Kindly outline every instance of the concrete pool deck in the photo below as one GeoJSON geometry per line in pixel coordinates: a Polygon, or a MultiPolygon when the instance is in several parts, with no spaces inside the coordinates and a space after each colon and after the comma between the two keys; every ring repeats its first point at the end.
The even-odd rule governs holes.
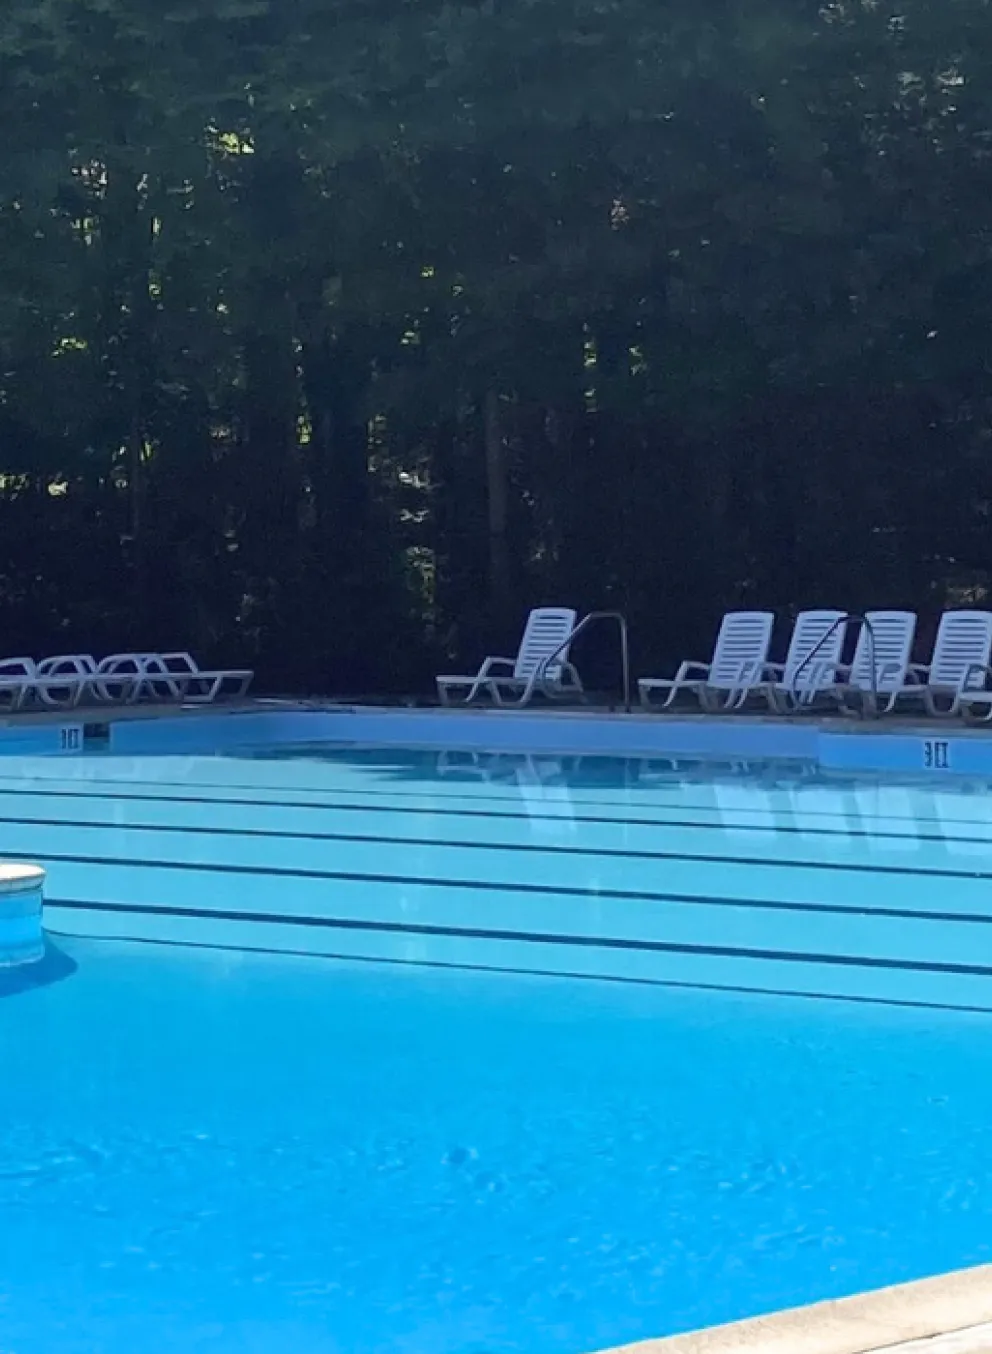
{"type": "Polygon", "coordinates": [[[637,1342],[605,1351],[601,1354],[989,1354],[992,1349],[992,1265],[985,1265],[853,1296],[667,1338],[637,1342]]]}
{"type": "Polygon", "coordinates": [[[136,705],[87,704],[74,707],[12,710],[0,712],[0,728],[62,724],[73,720],[88,724],[108,724],[122,721],[177,718],[190,719],[237,715],[288,712],[358,713],[387,715],[434,716],[457,722],[467,717],[511,721],[536,717],[565,723],[613,719],[619,722],[644,720],[660,728],[668,725],[689,724],[727,728],[796,726],[856,734],[927,733],[941,732],[982,739],[992,736],[992,724],[968,724],[957,718],[926,717],[922,714],[893,714],[870,717],[827,711],[775,714],[760,709],[729,713],[704,713],[691,704],[663,711],[634,705],[628,712],[615,702],[592,702],[579,706],[534,703],[519,709],[496,707],[492,705],[443,706],[423,698],[363,696],[252,696],[207,704],[147,703],[136,705]]]}

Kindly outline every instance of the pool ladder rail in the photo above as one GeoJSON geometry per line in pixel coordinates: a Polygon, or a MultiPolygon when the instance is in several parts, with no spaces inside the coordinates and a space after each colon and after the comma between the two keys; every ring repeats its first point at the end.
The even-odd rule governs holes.
{"type": "Polygon", "coordinates": [[[793,673],[790,695],[796,711],[806,702],[798,690],[799,677],[812,663],[816,656],[826,645],[839,629],[858,624],[867,634],[870,678],[870,686],[867,693],[868,699],[862,701],[857,713],[864,717],[878,718],[879,714],[879,693],[878,668],[875,632],[871,621],[866,614],[859,613],[846,613],[833,623],[798,665],[793,673]]]}
{"type": "Polygon", "coordinates": [[[546,695],[550,693],[550,685],[546,678],[546,673],[577,638],[593,625],[602,622],[614,622],[618,628],[619,650],[621,666],[623,706],[624,713],[632,713],[628,624],[625,616],[619,611],[604,610],[591,612],[582,617],[567,636],[548,657],[543,660],[537,685],[546,695]]]}

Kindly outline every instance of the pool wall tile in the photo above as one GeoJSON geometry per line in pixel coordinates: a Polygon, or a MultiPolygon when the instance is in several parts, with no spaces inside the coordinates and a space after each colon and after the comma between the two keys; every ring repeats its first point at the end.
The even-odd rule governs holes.
{"type": "Polygon", "coordinates": [[[967,729],[955,721],[933,721],[908,730],[902,725],[887,729],[884,720],[867,724],[755,718],[691,717],[556,711],[540,712],[388,709],[351,706],[316,710],[292,710],[168,717],[114,722],[109,744],[114,752],[152,753],[232,748],[247,742],[282,743],[324,741],[344,746],[392,745],[469,750],[596,755],[805,760],[833,770],[858,770],[943,776],[951,774],[992,776],[992,733],[967,729]]]}

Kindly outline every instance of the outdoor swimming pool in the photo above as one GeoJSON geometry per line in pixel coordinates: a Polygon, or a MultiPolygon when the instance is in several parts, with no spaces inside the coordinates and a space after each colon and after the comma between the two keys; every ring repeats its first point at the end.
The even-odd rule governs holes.
{"type": "Polygon", "coordinates": [[[175,1352],[299,1354],[575,1354],[988,1260],[992,1137],[992,803],[984,782],[829,775],[797,759],[748,764],[478,752],[253,745],[221,752],[0,759],[4,854],[44,863],[56,950],[37,972],[0,978],[0,1349],[17,1354],[175,1352]]]}

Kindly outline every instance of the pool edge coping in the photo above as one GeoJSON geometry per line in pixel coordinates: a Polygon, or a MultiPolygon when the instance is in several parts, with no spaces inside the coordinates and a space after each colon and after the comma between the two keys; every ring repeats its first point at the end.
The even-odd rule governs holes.
{"type": "Polygon", "coordinates": [[[782,1354],[887,1354],[930,1349],[937,1354],[951,1335],[964,1341],[952,1354],[984,1354],[992,1349],[992,1264],[950,1272],[934,1277],[777,1312],[768,1315],[658,1339],[650,1339],[602,1350],[598,1354],[782,1354]],[[980,1342],[971,1345],[970,1334],[980,1342]]]}

